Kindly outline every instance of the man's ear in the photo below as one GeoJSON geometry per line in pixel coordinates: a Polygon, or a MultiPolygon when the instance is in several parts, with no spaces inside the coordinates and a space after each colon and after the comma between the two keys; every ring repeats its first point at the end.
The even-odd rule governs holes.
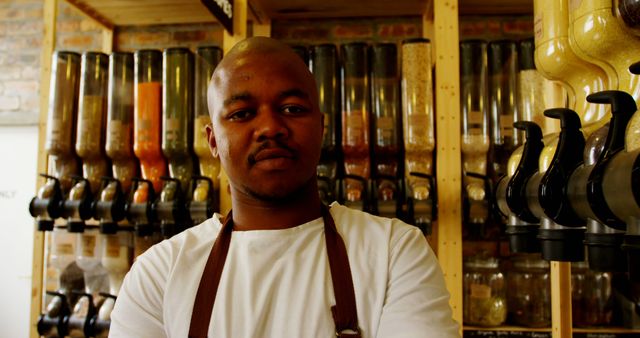
{"type": "Polygon", "coordinates": [[[212,125],[208,123],[205,127],[205,129],[210,150],[214,158],[218,158],[218,153],[217,146],[214,133],[213,132],[212,125]]]}

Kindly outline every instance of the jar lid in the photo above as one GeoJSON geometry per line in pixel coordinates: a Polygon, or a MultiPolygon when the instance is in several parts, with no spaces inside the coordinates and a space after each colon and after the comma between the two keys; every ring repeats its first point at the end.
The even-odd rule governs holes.
{"type": "Polygon", "coordinates": [[[530,269],[549,269],[549,262],[543,259],[542,259],[540,255],[527,255],[523,256],[519,256],[513,257],[513,266],[516,268],[525,270],[530,269]]]}
{"type": "Polygon", "coordinates": [[[495,257],[492,257],[480,255],[478,256],[473,256],[468,258],[464,263],[464,267],[469,268],[489,268],[494,269],[499,267],[499,259],[495,257]]]}

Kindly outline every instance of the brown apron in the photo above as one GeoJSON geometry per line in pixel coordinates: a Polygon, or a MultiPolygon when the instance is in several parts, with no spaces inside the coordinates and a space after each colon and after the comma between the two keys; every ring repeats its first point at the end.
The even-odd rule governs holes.
{"type": "MultiPolygon", "coordinates": [[[[323,204],[321,205],[329,263],[336,302],[331,308],[336,328],[336,336],[347,338],[361,338],[358,323],[353,283],[346,248],[342,239],[338,233],[328,207],[323,204]]],[[[218,287],[230,244],[233,227],[232,213],[230,211],[225,218],[221,229],[208,257],[195,299],[188,338],[206,338],[218,287]]]]}

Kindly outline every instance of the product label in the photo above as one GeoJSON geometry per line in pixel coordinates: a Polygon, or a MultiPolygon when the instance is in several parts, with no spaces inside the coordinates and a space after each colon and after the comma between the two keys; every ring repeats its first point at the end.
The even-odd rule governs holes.
{"type": "Polygon", "coordinates": [[[514,119],[512,115],[500,115],[500,125],[502,137],[513,137],[514,131],[513,122],[514,124],[514,119]]]}
{"type": "Polygon", "coordinates": [[[73,247],[71,243],[56,243],[53,249],[55,255],[73,255],[74,253],[73,247]]]}
{"type": "Polygon", "coordinates": [[[82,255],[86,257],[95,257],[96,237],[95,235],[90,235],[84,234],[81,241],[82,243],[82,255]]]}
{"type": "Polygon", "coordinates": [[[344,125],[344,139],[348,145],[360,145],[364,144],[364,133],[367,130],[364,128],[363,113],[358,111],[349,113],[343,115],[347,118],[345,118],[344,125]]]}
{"type": "Polygon", "coordinates": [[[380,117],[376,119],[376,133],[378,140],[378,142],[382,142],[386,144],[389,143],[396,143],[392,140],[393,136],[394,126],[394,120],[390,117],[380,117]]]}
{"type": "Polygon", "coordinates": [[[491,297],[491,287],[487,285],[483,284],[471,284],[470,287],[470,297],[475,298],[483,299],[487,299],[491,297]]]}
{"type": "Polygon", "coordinates": [[[117,236],[113,235],[114,236],[108,236],[106,237],[107,241],[106,246],[106,256],[110,258],[118,258],[120,255],[120,246],[119,239],[117,236]]]}
{"type": "Polygon", "coordinates": [[[539,40],[543,38],[544,34],[543,27],[543,15],[541,10],[540,13],[534,17],[534,32],[535,40],[539,40]]]}
{"type": "Polygon", "coordinates": [[[483,115],[481,111],[477,111],[473,110],[469,112],[467,118],[467,123],[469,128],[480,128],[481,130],[484,121],[483,120],[483,115]]]}

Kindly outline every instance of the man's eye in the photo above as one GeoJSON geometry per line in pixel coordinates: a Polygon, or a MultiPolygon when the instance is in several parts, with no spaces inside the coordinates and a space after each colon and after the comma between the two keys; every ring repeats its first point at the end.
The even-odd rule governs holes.
{"type": "Polygon", "coordinates": [[[284,106],[281,110],[283,113],[288,114],[298,114],[306,112],[307,110],[309,110],[304,107],[295,105],[287,105],[289,106],[284,106]]]}
{"type": "Polygon", "coordinates": [[[250,110],[239,110],[229,114],[228,119],[233,121],[244,120],[248,119],[252,114],[250,110]]]}

